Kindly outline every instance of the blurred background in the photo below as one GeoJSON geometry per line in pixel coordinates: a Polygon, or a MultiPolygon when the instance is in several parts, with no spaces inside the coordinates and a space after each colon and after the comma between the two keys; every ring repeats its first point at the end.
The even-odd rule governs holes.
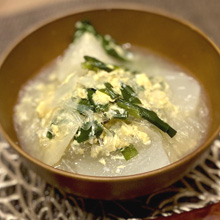
{"type": "Polygon", "coordinates": [[[9,46],[18,38],[31,30],[35,26],[37,26],[45,20],[49,20],[53,18],[56,18],[77,9],[81,9],[85,3],[88,3],[94,7],[101,7],[107,2],[112,2],[116,6],[118,4],[122,5],[128,2],[130,3],[135,2],[143,4],[152,9],[160,10],[168,12],[177,17],[187,20],[197,26],[205,33],[220,47],[220,0],[39,0],[35,1],[25,0],[0,0],[0,57],[9,46]]]}

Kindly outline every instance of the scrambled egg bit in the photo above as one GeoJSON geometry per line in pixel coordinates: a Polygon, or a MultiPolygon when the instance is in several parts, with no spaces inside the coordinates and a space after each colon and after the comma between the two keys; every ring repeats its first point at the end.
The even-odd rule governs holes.
{"type": "MultiPolygon", "coordinates": [[[[172,109],[174,107],[166,94],[169,88],[167,84],[160,79],[150,80],[145,73],[138,73],[134,75],[129,71],[121,68],[117,68],[109,72],[102,70],[97,71],[89,70],[87,74],[80,76],[76,83],[74,80],[74,74],[68,75],[64,81],[59,85],[57,90],[51,90],[52,95],[48,96],[38,103],[36,110],[39,118],[44,119],[43,123],[46,128],[47,133],[42,138],[44,143],[46,138],[53,139],[59,139],[60,136],[65,136],[69,129],[63,128],[71,122],[68,108],[70,104],[73,107],[71,111],[75,111],[82,119],[78,130],[70,143],[73,153],[83,155],[89,147],[91,157],[94,158],[101,156],[110,156],[113,158],[123,159],[122,153],[124,149],[129,149],[132,145],[131,149],[135,149],[136,144],[146,146],[151,144],[151,140],[150,135],[140,129],[140,127],[132,121],[136,118],[140,120],[140,116],[136,109],[129,109],[129,102],[133,100],[145,108],[155,110],[168,108],[172,109]],[[54,117],[54,111],[57,107],[52,104],[54,95],[59,91],[62,95],[62,100],[63,110],[54,117]],[[125,104],[119,104],[117,100],[122,100],[125,104]],[[67,94],[66,89],[74,86],[67,94]]],[[[104,158],[100,158],[99,162],[104,165],[106,163],[104,158]]]]}
{"type": "Polygon", "coordinates": [[[106,93],[101,92],[98,90],[94,93],[93,98],[94,102],[98,104],[102,104],[103,105],[108,104],[108,103],[113,101],[110,96],[105,94],[106,93]]]}

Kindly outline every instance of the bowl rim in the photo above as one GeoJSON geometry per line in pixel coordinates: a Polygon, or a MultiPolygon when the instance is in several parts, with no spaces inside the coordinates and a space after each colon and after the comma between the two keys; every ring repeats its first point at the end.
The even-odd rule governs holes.
{"type": "MultiPolygon", "coordinates": [[[[116,4],[109,3],[105,2],[106,3],[98,5],[91,4],[87,4],[82,7],[80,7],[55,17],[43,20],[39,23],[28,29],[23,35],[19,37],[13,42],[10,45],[3,53],[0,58],[0,69],[5,60],[7,59],[10,54],[19,44],[21,42],[30,35],[34,33],[45,26],[64,18],[77,14],[85,12],[93,11],[126,10],[148,13],[166,18],[174,21],[190,29],[195,32],[208,42],[217,53],[220,58],[220,50],[212,40],[198,28],[189,22],[182,19],[171,13],[162,10],[147,6],[143,3],[135,3],[127,2],[127,4],[122,3],[116,4]]],[[[44,169],[57,175],[61,175],[73,179],[79,179],[88,181],[93,182],[125,182],[134,180],[139,180],[144,179],[148,177],[153,177],[158,175],[172,170],[177,167],[181,166],[181,164],[184,164],[191,160],[199,154],[208,149],[211,144],[215,139],[218,135],[220,131],[220,123],[216,130],[209,136],[205,142],[200,145],[190,153],[186,155],[180,159],[170,164],[154,170],[142,173],[135,174],[124,176],[95,176],[73,173],[52,167],[31,156],[15,143],[4,130],[0,121],[0,133],[13,148],[23,157],[27,160],[34,164],[43,168],[44,169]]]]}

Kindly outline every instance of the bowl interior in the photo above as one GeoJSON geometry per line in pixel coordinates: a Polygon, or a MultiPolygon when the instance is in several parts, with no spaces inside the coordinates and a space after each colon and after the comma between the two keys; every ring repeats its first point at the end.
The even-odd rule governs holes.
{"type": "MultiPolygon", "coordinates": [[[[112,10],[97,10],[79,13],[56,20],[41,27],[26,37],[15,46],[5,58],[0,68],[0,122],[3,130],[7,135],[11,142],[18,143],[18,140],[13,123],[13,109],[18,97],[18,93],[22,85],[42,68],[62,53],[67,47],[72,40],[74,31],[74,25],[78,20],[87,19],[91,21],[100,33],[104,34],[108,33],[120,43],[124,43],[128,42],[135,46],[149,49],[166,57],[184,68],[200,81],[203,87],[208,99],[210,110],[210,118],[211,122],[207,136],[204,141],[203,148],[216,136],[219,130],[220,118],[220,104],[219,100],[220,88],[219,84],[220,80],[220,55],[214,45],[197,31],[181,22],[171,18],[153,13],[141,11],[131,10],[114,9],[112,10]]],[[[21,148],[17,143],[15,148],[21,148]]]]}
{"type": "Polygon", "coordinates": [[[104,34],[108,33],[121,43],[129,42],[133,45],[144,48],[150,49],[165,56],[190,71],[200,82],[203,86],[208,97],[211,110],[211,124],[208,135],[209,136],[215,131],[219,125],[220,117],[220,103],[218,102],[220,91],[219,83],[220,81],[220,59],[218,53],[210,42],[200,36],[196,31],[172,19],[152,13],[147,13],[138,11],[124,10],[100,10],[76,14],[57,20],[42,27],[21,41],[10,53],[2,65],[0,71],[0,121],[2,126],[5,131],[14,142],[18,141],[13,124],[13,108],[16,102],[19,90],[24,83],[34,75],[37,71],[62,53],[67,47],[72,40],[74,31],[74,25],[78,20],[87,19],[91,21],[100,33],[104,34]]]}

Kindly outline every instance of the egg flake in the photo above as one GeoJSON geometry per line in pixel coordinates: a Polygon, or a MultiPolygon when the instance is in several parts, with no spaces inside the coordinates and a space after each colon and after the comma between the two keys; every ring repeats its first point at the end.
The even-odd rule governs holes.
{"type": "Polygon", "coordinates": [[[66,84],[69,82],[72,77],[74,77],[75,74],[73,73],[71,74],[69,74],[61,84],[61,85],[66,84]]]}
{"type": "Polygon", "coordinates": [[[133,125],[129,125],[123,124],[121,127],[121,134],[124,135],[129,136],[136,137],[145,145],[149,145],[151,142],[150,138],[147,133],[140,131],[138,127],[137,126],[132,124],[133,125]]]}
{"type": "Polygon", "coordinates": [[[115,171],[115,173],[120,173],[122,168],[123,169],[127,166],[123,165],[119,165],[119,167],[118,165],[115,171]]]}
{"type": "Polygon", "coordinates": [[[87,97],[87,92],[85,88],[83,88],[85,87],[79,84],[78,83],[74,91],[73,96],[74,97],[75,96],[83,99],[87,97]]]}
{"type": "Polygon", "coordinates": [[[106,163],[106,162],[104,158],[100,158],[99,161],[99,163],[103,164],[105,167],[106,163]]]}
{"type": "Polygon", "coordinates": [[[104,105],[110,103],[108,102],[113,102],[113,101],[110,96],[106,95],[105,93],[101,92],[98,90],[93,94],[93,99],[96,104],[99,104],[104,105]]]}
{"type": "Polygon", "coordinates": [[[41,118],[45,117],[46,113],[49,111],[48,107],[48,103],[47,103],[44,101],[43,101],[39,103],[36,109],[37,115],[38,113],[39,118],[41,118]]]}
{"type": "Polygon", "coordinates": [[[135,76],[135,80],[138,85],[141,86],[142,86],[146,89],[150,89],[152,87],[152,83],[151,82],[145,73],[139,73],[141,74],[136,74],[135,76]]]}
{"type": "Polygon", "coordinates": [[[162,108],[166,105],[167,105],[171,104],[169,99],[165,92],[164,92],[160,90],[156,90],[149,92],[145,92],[146,97],[147,99],[151,104],[151,105],[156,107],[157,108],[162,108]]]}

